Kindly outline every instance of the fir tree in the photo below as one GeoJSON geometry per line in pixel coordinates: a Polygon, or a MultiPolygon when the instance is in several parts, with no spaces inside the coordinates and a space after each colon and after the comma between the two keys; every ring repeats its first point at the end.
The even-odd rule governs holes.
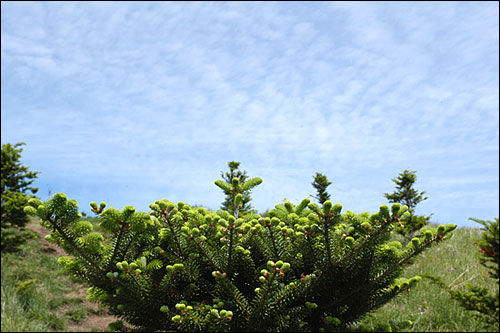
{"type": "MultiPolygon", "coordinates": [[[[224,181],[226,185],[222,186],[216,183],[224,192],[226,196],[224,201],[221,206],[221,210],[226,210],[234,214],[235,209],[234,204],[234,200],[237,193],[231,190],[230,184],[232,184],[234,178],[237,178],[239,182],[244,183],[248,179],[247,172],[239,170],[240,162],[232,161],[228,162],[229,172],[221,172],[221,176],[224,181]]],[[[239,213],[244,214],[251,211],[252,207],[250,203],[251,199],[250,194],[250,188],[242,193],[241,207],[239,207],[239,213]]]]}
{"type": "Polygon", "coordinates": [[[330,199],[330,195],[327,191],[326,188],[332,183],[328,181],[327,176],[320,173],[316,172],[312,185],[316,190],[317,191],[317,195],[312,197],[318,200],[319,203],[322,204],[326,201],[330,199]]]}
{"type": "Polygon", "coordinates": [[[20,243],[26,238],[30,238],[34,235],[30,232],[17,227],[23,227],[30,221],[23,209],[31,197],[36,193],[38,189],[29,186],[34,182],[38,172],[29,171],[29,168],[23,165],[20,160],[23,149],[19,147],[25,143],[17,143],[13,145],[9,143],[2,145],[1,154],[1,228],[2,232],[1,239],[1,249],[15,250],[20,243]]]}
{"type": "Polygon", "coordinates": [[[410,214],[408,219],[404,221],[396,228],[396,232],[410,239],[415,233],[427,224],[432,216],[419,216],[415,215],[415,206],[422,201],[427,200],[429,197],[424,197],[425,191],[420,192],[413,188],[413,186],[417,179],[415,171],[404,170],[398,177],[392,180],[396,185],[396,190],[392,194],[386,193],[384,195],[389,201],[391,203],[399,203],[407,206],[410,214]]]}
{"type": "Polygon", "coordinates": [[[106,241],[101,233],[93,231],[93,224],[79,218],[77,202],[60,193],[44,203],[37,199],[31,199],[25,211],[40,217],[42,225],[51,230],[48,240],[62,246],[72,257],[62,257],[58,260],[66,270],[85,279],[89,283],[88,298],[106,304],[109,311],[145,331],[344,331],[368,312],[379,307],[419,282],[420,277],[402,278],[401,273],[414,257],[432,245],[445,239],[456,226],[451,224],[428,229],[405,246],[390,237],[395,225],[408,214],[407,207],[396,203],[390,208],[383,204],[375,214],[342,212],[342,205],[327,200],[321,207],[306,198],[297,205],[287,202],[276,205],[267,218],[254,213],[240,214],[243,193],[260,184],[262,179],[254,178],[241,182],[237,176],[229,183],[217,179],[216,185],[233,194],[232,211],[222,210],[211,212],[201,207],[196,208],[182,202],[174,203],[164,199],[151,203],[151,213],[137,212],[129,205],[120,210],[91,202],[92,211],[98,215],[100,225],[112,237],[106,241]]]}

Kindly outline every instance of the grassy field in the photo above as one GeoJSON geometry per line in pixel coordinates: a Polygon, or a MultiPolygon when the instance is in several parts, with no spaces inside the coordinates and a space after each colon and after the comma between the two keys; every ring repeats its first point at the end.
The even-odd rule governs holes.
{"type": "MultiPolygon", "coordinates": [[[[426,279],[423,280],[413,289],[400,295],[365,318],[364,323],[373,324],[377,322],[387,322],[391,320],[411,320],[415,325],[408,331],[417,332],[465,332],[498,331],[498,324],[496,327],[486,326],[473,312],[464,309],[443,290],[426,279]]],[[[480,238],[481,230],[477,228],[459,228],[453,232],[452,238],[443,242],[437,246],[429,249],[418,257],[413,265],[407,267],[403,276],[408,277],[425,273],[441,276],[452,288],[461,290],[465,288],[466,283],[487,287],[491,290],[498,290],[498,282],[488,276],[488,271],[479,262],[480,254],[478,246],[474,244],[474,239],[480,238]]]]}
{"type": "MultiPolygon", "coordinates": [[[[66,274],[58,267],[57,258],[60,254],[41,237],[22,246],[20,253],[2,253],[1,267],[2,271],[1,296],[2,301],[1,328],[2,332],[13,331],[38,331],[42,332],[55,331],[105,331],[109,323],[119,319],[109,315],[104,309],[85,300],[86,287],[66,274]]],[[[498,331],[498,327],[488,327],[472,312],[465,310],[444,291],[424,278],[415,288],[402,294],[392,301],[366,317],[360,322],[366,324],[386,323],[391,320],[411,320],[415,324],[407,331],[418,332],[431,332],[435,331],[450,332],[498,331]]],[[[403,276],[409,277],[427,272],[441,277],[454,288],[464,288],[465,283],[489,287],[492,291],[498,289],[498,283],[489,277],[485,268],[479,264],[480,253],[473,240],[480,237],[481,229],[461,228],[456,230],[452,238],[425,252],[410,266],[406,269],[403,276]]],[[[32,222],[30,226],[40,232],[37,228],[38,222],[32,222]]]]}

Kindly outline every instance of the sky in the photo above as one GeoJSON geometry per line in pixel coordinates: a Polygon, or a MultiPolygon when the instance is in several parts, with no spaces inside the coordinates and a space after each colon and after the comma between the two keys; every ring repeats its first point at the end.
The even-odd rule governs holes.
{"type": "Polygon", "coordinates": [[[89,212],[91,200],[121,209],[128,204],[147,212],[149,204],[163,198],[218,210],[225,196],[213,182],[228,170],[228,161],[238,161],[248,177],[261,177],[264,182],[251,192],[252,205],[261,213],[286,199],[295,204],[316,193],[311,184],[316,171],[326,175],[332,183],[328,188],[333,203],[342,203],[344,211],[375,213],[388,200],[383,196],[396,190],[392,180],[405,170],[417,171],[415,187],[429,198],[416,206],[416,214],[431,215],[434,223],[481,227],[467,218],[492,220],[499,215],[499,2],[488,2],[78,2],[1,2],[1,143],[24,142],[21,163],[40,173],[34,184],[43,201],[59,191],[78,201],[81,210],[89,212]]]}

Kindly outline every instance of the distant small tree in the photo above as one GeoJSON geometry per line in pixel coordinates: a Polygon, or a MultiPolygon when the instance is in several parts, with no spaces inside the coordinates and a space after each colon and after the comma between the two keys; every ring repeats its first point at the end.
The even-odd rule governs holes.
{"type": "Polygon", "coordinates": [[[28,167],[22,165],[20,161],[22,148],[18,148],[25,143],[17,143],[13,145],[9,143],[2,145],[1,154],[1,249],[13,250],[26,238],[32,237],[32,234],[18,227],[23,227],[30,221],[23,209],[30,198],[35,198],[32,194],[36,193],[38,189],[30,186],[34,181],[37,176],[38,172],[31,172],[28,167]]]}
{"type": "Polygon", "coordinates": [[[427,200],[429,197],[424,197],[425,191],[420,192],[413,188],[413,186],[417,179],[415,171],[404,170],[398,177],[392,180],[396,185],[396,191],[390,194],[385,192],[384,196],[389,200],[390,203],[399,203],[408,206],[409,218],[397,227],[395,229],[396,232],[408,238],[412,238],[415,232],[419,230],[429,222],[431,216],[419,216],[415,215],[415,206],[422,201],[427,200]]]}
{"type": "Polygon", "coordinates": [[[312,185],[317,191],[317,195],[312,197],[318,200],[320,204],[322,204],[326,201],[330,199],[330,195],[327,191],[326,188],[332,183],[328,181],[327,176],[320,173],[316,172],[312,185]]]}
{"type": "MultiPolygon", "coordinates": [[[[221,172],[221,176],[224,181],[228,186],[222,186],[218,185],[224,192],[226,196],[221,206],[221,210],[226,210],[233,214],[235,211],[234,200],[236,193],[233,193],[231,185],[233,183],[233,179],[237,178],[241,184],[248,180],[247,172],[244,169],[243,171],[239,170],[240,162],[232,161],[228,162],[229,172],[221,172]]],[[[242,192],[242,199],[240,204],[239,213],[241,215],[246,213],[252,211],[252,207],[250,203],[251,199],[250,194],[251,189],[242,192]]]]}

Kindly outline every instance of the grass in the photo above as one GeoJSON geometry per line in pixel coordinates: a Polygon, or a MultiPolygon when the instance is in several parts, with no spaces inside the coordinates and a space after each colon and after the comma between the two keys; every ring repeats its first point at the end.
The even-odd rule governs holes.
{"type": "Polygon", "coordinates": [[[68,331],[69,324],[81,321],[88,314],[81,297],[72,296],[77,289],[82,290],[87,289],[75,279],[66,274],[58,265],[56,256],[41,245],[38,240],[34,239],[21,246],[19,252],[11,253],[2,253],[1,264],[1,301],[2,305],[1,316],[1,332],[35,332],[68,331]]]}
{"type": "MultiPolygon", "coordinates": [[[[411,292],[405,292],[366,317],[362,322],[371,325],[380,322],[411,320],[415,325],[407,331],[418,332],[473,332],[498,331],[498,325],[494,327],[488,326],[472,311],[465,310],[443,290],[427,279],[423,279],[411,292]]],[[[426,273],[439,276],[453,288],[461,290],[465,288],[466,283],[486,287],[491,291],[498,290],[498,282],[488,276],[488,270],[479,263],[480,255],[478,246],[474,244],[474,239],[480,238],[481,230],[477,228],[460,228],[455,230],[451,239],[447,240],[423,253],[415,260],[414,264],[406,268],[403,276],[410,277],[426,273]]]]}
{"type": "MultiPolygon", "coordinates": [[[[61,270],[57,263],[57,257],[45,248],[36,239],[28,241],[17,253],[2,253],[1,267],[2,271],[1,294],[2,303],[1,322],[1,331],[47,332],[52,331],[67,331],[70,324],[78,323],[88,315],[97,313],[85,307],[81,298],[73,296],[76,289],[85,290],[86,288],[61,270]],[[21,282],[26,282],[24,288],[18,288],[21,282]]],[[[465,310],[444,291],[427,280],[423,279],[411,292],[405,292],[374,312],[367,315],[359,324],[375,325],[379,323],[387,323],[392,320],[410,320],[415,324],[407,331],[418,332],[467,332],[498,331],[498,327],[489,327],[473,312],[465,310]]],[[[440,276],[453,288],[464,288],[466,283],[487,287],[491,290],[498,290],[498,282],[489,277],[486,269],[479,263],[480,253],[473,240],[480,237],[481,229],[461,228],[454,231],[453,237],[430,249],[419,256],[412,265],[406,268],[402,276],[407,277],[427,273],[440,276]]],[[[90,222],[96,222],[89,217],[90,222]]]]}

